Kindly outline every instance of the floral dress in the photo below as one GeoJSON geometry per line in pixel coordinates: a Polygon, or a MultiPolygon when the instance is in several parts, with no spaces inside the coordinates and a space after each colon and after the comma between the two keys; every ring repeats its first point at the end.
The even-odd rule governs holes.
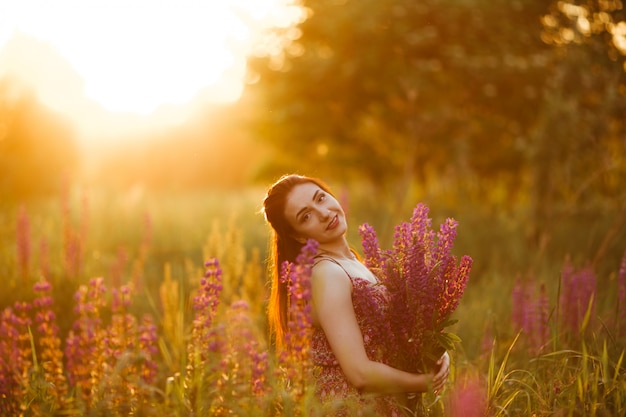
{"type": "MultiPolygon", "coordinates": [[[[320,400],[328,410],[336,415],[346,416],[351,415],[369,415],[399,417],[405,415],[395,396],[389,395],[385,396],[361,393],[348,381],[332,351],[324,332],[320,327],[315,327],[312,336],[312,358],[315,366],[316,386],[316,392],[320,400]]],[[[381,284],[373,284],[365,279],[351,276],[346,272],[353,285],[352,300],[355,313],[362,335],[367,355],[372,360],[385,363],[387,358],[385,342],[391,340],[390,326],[386,316],[388,307],[388,300],[386,288],[381,284]]],[[[335,259],[324,257],[317,257],[316,263],[322,260],[328,260],[342,267],[335,259]]]]}

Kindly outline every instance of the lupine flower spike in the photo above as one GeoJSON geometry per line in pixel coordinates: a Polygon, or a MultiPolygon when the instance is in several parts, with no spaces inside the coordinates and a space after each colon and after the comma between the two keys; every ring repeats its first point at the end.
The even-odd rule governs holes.
{"type": "Polygon", "coordinates": [[[280,363],[280,368],[284,373],[283,377],[290,388],[290,393],[295,401],[302,398],[305,394],[311,378],[312,366],[309,349],[312,335],[311,302],[311,288],[310,279],[313,262],[313,258],[317,252],[318,242],[309,239],[296,260],[296,264],[285,262],[282,267],[281,279],[288,284],[289,299],[288,314],[288,324],[285,336],[285,350],[281,352],[279,359],[280,363]]]}

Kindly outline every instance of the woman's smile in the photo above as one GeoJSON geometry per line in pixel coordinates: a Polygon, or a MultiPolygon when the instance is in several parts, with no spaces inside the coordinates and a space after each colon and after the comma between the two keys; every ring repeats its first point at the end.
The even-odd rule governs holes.
{"type": "Polygon", "coordinates": [[[332,230],[336,228],[338,226],[339,222],[338,215],[335,215],[328,225],[326,229],[327,230],[332,230]]]}

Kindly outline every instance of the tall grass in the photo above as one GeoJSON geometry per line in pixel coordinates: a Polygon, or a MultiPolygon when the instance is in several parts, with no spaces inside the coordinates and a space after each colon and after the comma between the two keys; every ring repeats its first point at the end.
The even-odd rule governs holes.
{"type": "MultiPolygon", "coordinates": [[[[130,415],[188,416],[192,415],[324,415],[305,380],[285,377],[293,364],[307,361],[276,355],[268,341],[264,311],[267,294],[265,263],[267,231],[257,210],[263,191],[253,189],[238,193],[212,192],[195,195],[150,196],[137,189],[122,195],[76,192],[63,195],[59,200],[4,207],[0,229],[0,269],[5,279],[5,290],[0,295],[0,414],[21,416],[130,415]]],[[[610,259],[598,270],[579,257],[548,257],[529,271],[503,265],[501,252],[488,264],[489,254],[472,218],[455,215],[459,220],[460,251],[471,254],[478,262],[457,313],[456,333],[464,340],[452,354],[454,363],[449,388],[440,397],[425,396],[432,415],[620,416],[626,414],[626,309],[626,259],[610,259]]],[[[348,209],[357,224],[373,213],[361,209],[355,192],[348,209]]],[[[517,230],[509,221],[493,226],[517,230]]],[[[525,260],[527,249],[520,247],[516,256],[525,260]]]]}

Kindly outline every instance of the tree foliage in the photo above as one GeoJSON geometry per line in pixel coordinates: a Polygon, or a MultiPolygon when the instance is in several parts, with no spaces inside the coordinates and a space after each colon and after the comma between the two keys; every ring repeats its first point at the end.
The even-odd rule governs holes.
{"type": "Polygon", "coordinates": [[[251,60],[250,67],[259,80],[251,90],[258,100],[257,132],[276,148],[275,158],[265,172],[272,175],[289,170],[312,172],[318,175],[365,178],[382,187],[391,184],[405,190],[411,182],[446,177],[472,199],[497,199],[511,205],[528,200],[541,228],[564,203],[570,208],[584,200],[613,205],[622,192],[626,171],[624,153],[626,80],[623,65],[623,51],[615,35],[624,20],[620,1],[588,0],[577,6],[570,2],[547,3],[542,0],[428,0],[417,2],[410,0],[316,0],[303,4],[310,10],[308,19],[300,25],[301,36],[278,56],[251,60]],[[571,36],[572,26],[581,21],[567,14],[568,6],[584,12],[594,29],[571,36]],[[609,21],[602,30],[591,20],[609,21]],[[495,197],[491,191],[496,188],[503,191],[495,197]]]}

